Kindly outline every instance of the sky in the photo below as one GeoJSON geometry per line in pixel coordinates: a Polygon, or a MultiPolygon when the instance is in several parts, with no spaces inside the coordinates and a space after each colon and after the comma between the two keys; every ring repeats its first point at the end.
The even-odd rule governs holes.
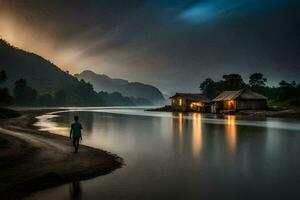
{"type": "Polygon", "coordinates": [[[217,80],[221,79],[223,74],[234,73],[240,73],[246,82],[252,73],[261,72],[267,77],[270,85],[276,85],[280,80],[295,81],[300,82],[300,0],[125,0],[73,0],[26,0],[0,0],[0,36],[15,46],[40,55],[73,74],[87,69],[116,78],[121,78],[155,85],[165,93],[170,95],[176,92],[199,92],[199,85],[207,77],[217,80]]]}

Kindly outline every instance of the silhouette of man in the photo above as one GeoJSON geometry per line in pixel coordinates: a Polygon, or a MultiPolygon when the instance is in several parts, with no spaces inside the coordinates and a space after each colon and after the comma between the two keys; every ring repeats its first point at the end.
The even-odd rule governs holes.
{"type": "Polygon", "coordinates": [[[73,139],[73,145],[75,149],[75,153],[79,152],[78,151],[79,145],[79,140],[82,140],[81,130],[83,129],[81,123],[79,122],[79,118],[80,117],[76,116],[75,115],[74,120],[76,122],[72,123],[70,133],[70,139],[74,138],[73,139]]]}
{"type": "Polygon", "coordinates": [[[78,200],[82,199],[82,194],[81,185],[79,181],[73,181],[71,186],[70,184],[70,196],[72,200],[78,200]]]}

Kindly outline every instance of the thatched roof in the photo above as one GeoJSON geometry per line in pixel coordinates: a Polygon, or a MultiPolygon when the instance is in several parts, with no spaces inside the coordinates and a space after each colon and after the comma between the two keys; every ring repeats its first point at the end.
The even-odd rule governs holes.
{"type": "Polygon", "coordinates": [[[229,100],[233,100],[240,99],[263,100],[268,99],[265,96],[252,91],[249,89],[240,89],[242,90],[232,91],[225,91],[220,94],[215,98],[212,100],[213,102],[229,100]]]}
{"type": "Polygon", "coordinates": [[[203,94],[196,93],[198,94],[192,93],[177,93],[173,96],[169,98],[171,99],[179,97],[181,97],[187,100],[198,102],[201,102],[208,103],[212,100],[210,98],[203,94]]]}

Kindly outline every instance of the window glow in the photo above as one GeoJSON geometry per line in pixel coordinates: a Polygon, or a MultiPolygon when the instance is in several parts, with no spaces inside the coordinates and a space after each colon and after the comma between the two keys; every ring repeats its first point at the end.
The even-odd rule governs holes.
{"type": "Polygon", "coordinates": [[[202,102],[194,102],[190,104],[191,109],[192,108],[203,107],[204,105],[204,103],[202,102]]]}

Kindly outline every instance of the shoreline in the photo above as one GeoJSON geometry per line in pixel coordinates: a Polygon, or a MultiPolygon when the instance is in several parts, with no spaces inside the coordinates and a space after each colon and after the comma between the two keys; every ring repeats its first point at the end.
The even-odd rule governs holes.
{"type": "MultiPolygon", "coordinates": [[[[300,120],[300,107],[293,107],[289,108],[281,110],[244,110],[232,113],[210,113],[208,114],[223,115],[232,115],[250,117],[267,117],[278,118],[291,119],[295,119],[300,120]]],[[[188,113],[192,113],[194,112],[186,111],[184,112],[176,110],[172,110],[171,106],[166,106],[157,108],[152,109],[148,109],[144,111],[157,112],[169,112],[188,113]]],[[[200,113],[202,112],[198,112],[196,113],[200,113]]]]}
{"type": "Polygon", "coordinates": [[[22,114],[18,118],[0,119],[0,191],[3,199],[16,199],[25,197],[36,191],[58,186],[69,182],[84,180],[102,175],[108,174],[117,169],[122,167],[124,161],[118,156],[102,150],[82,145],[81,145],[78,153],[74,155],[74,150],[71,142],[69,138],[62,136],[53,134],[46,131],[39,131],[33,124],[38,120],[34,117],[53,111],[56,111],[60,109],[35,109],[31,110],[17,110],[22,114]]]}

